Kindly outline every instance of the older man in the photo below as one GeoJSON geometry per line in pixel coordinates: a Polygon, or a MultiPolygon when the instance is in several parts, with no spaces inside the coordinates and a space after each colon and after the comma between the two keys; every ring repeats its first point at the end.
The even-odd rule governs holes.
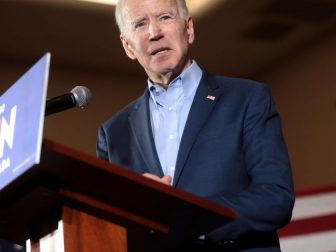
{"type": "Polygon", "coordinates": [[[105,159],[151,178],[208,199],[233,209],[238,213],[238,218],[230,223],[192,241],[186,241],[178,251],[280,251],[276,230],[286,224],[290,219],[294,201],[292,181],[289,161],[282,135],[279,117],[268,89],[263,85],[252,81],[213,75],[201,68],[191,59],[188,49],[194,40],[194,28],[184,0],[120,0],[116,9],[116,19],[121,33],[120,38],[126,53],[130,59],[138,61],[148,75],[148,87],[143,95],[107,121],[100,127],[97,144],[97,155],[105,159]]]}

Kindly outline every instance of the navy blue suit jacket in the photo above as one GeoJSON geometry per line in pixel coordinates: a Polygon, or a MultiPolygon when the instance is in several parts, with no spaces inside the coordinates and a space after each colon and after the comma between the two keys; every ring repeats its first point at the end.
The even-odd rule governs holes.
{"type": "MultiPolygon", "coordinates": [[[[236,210],[238,218],[234,221],[206,235],[208,239],[216,241],[241,239],[243,237],[262,237],[265,233],[265,243],[260,245],[260,249],[255,251],[280,251],[277,247],[278,240],[276,230],[286,224],[290,219],[294,201],[292,179],[289,161],[281,130],[280,120],[268,88],[264,85],[253,81],[212,75],[203,70],[203,75],[196,93],[186,124],[182,137],[178,154],[173,186],[236,210]],[[276,242],[267,242],[267,237],[276,237],[276,242]],[[206,97],[215,96],[214,100],[206,97]],[[269,247],[265,250],[261,250],[262,247],[269,247]]],[[[163,173],[153,140],[149,110],[149,94],[147,90],[143,95],[106,122],[100,127],[97,144],[97,155],[101,158],[130,169],[141,174],[147,172],[163,177],[163,173]]]]}

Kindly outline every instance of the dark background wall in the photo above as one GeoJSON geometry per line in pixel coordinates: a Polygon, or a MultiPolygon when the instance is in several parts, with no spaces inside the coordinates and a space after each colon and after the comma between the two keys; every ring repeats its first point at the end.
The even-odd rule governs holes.
{"type": "MultiPolygon", "coordinates": [[[[216,6],[207,12],[195,16],[196,42],[192,48],[192,53],[199,64],[215,73],[250,78],[267,83],[271,87],[278,109],[282,116],[283,128],[292,162],[296,188],[308,187],[336,183],[336,151],[336,24],[335,20],[336,6],[335,1],[266,1],[227,0],[218,2],[216,6]]],[[[74,109],[47,117],[45,121],[44,137],[48,138],[95,156],[95,144],[97,131],[100,124],[144,91],[146,77],[136,63],[128,60],[122,50],[113,18],[113,7],[78,2],[70,0],[51,0],[47,1],[35,0],[2,0],[0,4],[0,94],[12,84],[36,61],[48,50],[52,55],[48,93],[48,98],[68,92],[76,85],[85,85],[90,88],[93,94],[92,104],[84,110],[74,109]]]]}

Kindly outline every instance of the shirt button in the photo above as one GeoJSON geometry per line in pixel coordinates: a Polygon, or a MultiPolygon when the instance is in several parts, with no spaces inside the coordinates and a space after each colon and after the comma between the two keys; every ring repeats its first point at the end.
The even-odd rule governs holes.
{"type": "Polygon", "coordinates": [[[175,170],[175,166],[171,166],[170,168],[173,172],[175,170]]]}
{"type": "Polygon", "coordinates": [[[169,137],[170,140],[172,140],[176,138],[176,134],[170,134],[169,137]]]}

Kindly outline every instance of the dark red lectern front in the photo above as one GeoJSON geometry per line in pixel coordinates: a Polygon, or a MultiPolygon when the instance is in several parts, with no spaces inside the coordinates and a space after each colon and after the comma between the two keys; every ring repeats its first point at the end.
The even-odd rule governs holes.
{"type": "Polygon", "coordinates": [[[0,191],[0,238],[9,240],[22,245],[27,241],[27,249],[33,252],[44,251],[86,252],[107,251],[165,251],[161,246],[174,246],[186,239],[198,237],[208,231],[226,223],[235,217],[235,213],[229,209],[169,186],[153,181],[133,172],[53,142],[45,139],[43,146],[40,164],[34,167],[0,191]]]}

